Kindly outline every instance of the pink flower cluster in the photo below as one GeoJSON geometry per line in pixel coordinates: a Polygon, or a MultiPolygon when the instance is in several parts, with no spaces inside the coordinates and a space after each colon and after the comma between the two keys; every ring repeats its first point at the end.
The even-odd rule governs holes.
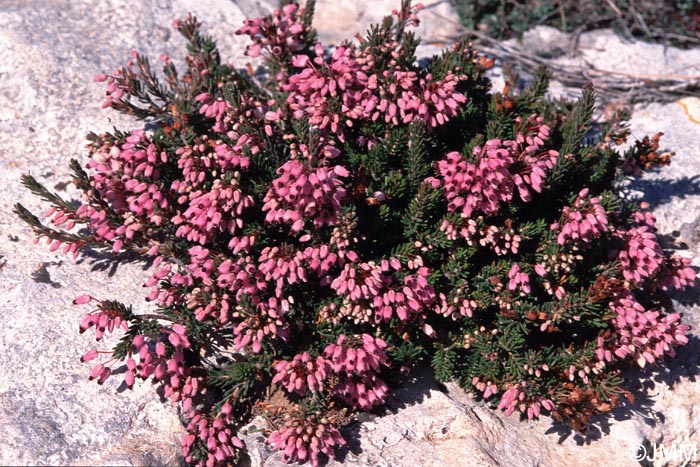
{"type": "Polygon", "coordinates": [[[527,393],[527,382],[523,381],[518,385],[514,386],[507,390],[502,394],[497,408],[505,411],[506,415],[510,415],[516,410],[526,415],[529,420],[539,418],[542,408],[551,412],[555,410],[555,405],[550,399],[541,397],[529,397],[527,393]]]}
{"type": "Polygon", "coordinates": [[[346,376],[334,389],[334,394],[352,407],[364,410],[369,410],[378,405],[384,403],[389,390],[385,382],[381,379],[373,372],[367,372],[362,375],[346,376]]]}
{"type": "Polygon", "coordinates": [[[276,282],[276,293],[278,297],[282,294],[282,289],[285,283],[290,285],[308,281],[305,265],[306,259],[304,252],[295,249],[287,245],[281,245],[281,246],[265,247],[261,252],[258,262],[260,272],[265,275],[265,280],[269,281],[271,280],[276,282]]]}
{"type": "Polygon", "coordinates": [[[337,221],[337,213],[346,194],[341,177],[348,177],[349,173],[344,167],[337,165],[331,168],[321,167],[314,169],[307,167],[299,160],[288,160],[277,172],[281,175],[272,182],[272,186],[265,197],[263,209],[267,214],[265,220],[269,222],[280,222],[292,224],[292,230],[298,232],[305,228],[305,219],[312,219],[315,227],[320,227],[324,225],[334,225],[337,221]]]}
{"type": "MultiPolygon", "coordinates": [[[[346,263],[339,276],[335,278],[330,286],[335,290],[336,294],[351,301],[358,301],[363,300],[370,301],[379,296],[383,289],[385,284],[390,282],[390,277],[384,273],[388,271],[389,262],[384,263],[384,268],[372,261],[365,263],[346,263]]],[[[394,259],[391,263],[393,268],[400,267],[400,263],[394,259]]]]}
{"type": "Polygon", "coordinates": [[[285,318],[290,306],[289,300],[285,299],[278,300],[275,296],[265,300],[255,296],[253,300],[255,309],[248,309],[238,304],[232,316],[239,322],[233,329],[235,350],[239,350],[249,346],[253,353],[259,353],[262,349],[262,343],[267,338],[277,338],[286,341],[290,332],[285,318]]]}
{"type": "Polygon", "coordinates": [[[410,262],[410,267],[416,268],[415,273],[405,275],[401,283],[396,284],[391,271],[401,271],[403,267],[398,259],[382,260],[379,265],[372,261],[365,263],[347,263],[339,276],[332,281],[331,286],[339,296],[346,299],[340,312],[345,315],[354,316],[360,319],[364,318],[364,310],[371,310],[376,322],[387,321],[395,317],[403,321],[418,319],[424,317],[426,312],[434,306],[438,298],[432,285],[427,280],[431,270],[422,266],[422,259],[419,255],[410,262]]]}
{"type": "MultiPolygon", "coordinates": [[[[180,147],[176,150],[178,168],[181,172],[182,180],[175,180],[171,186],[172,190],[181,195],[189,191],[193,188],[201,189],[203,185],[207,185],[220,178],[219,175],[224,172],[233,172],[237,170],[244,170],[249,167],[250,161],[243,151],[250,139],[241,137],[241,141],[232,147],[222,143],[210,140],[206,135],[194,144],[180,147]]],[[[179,204],[185,203],[183,198],[179,204]]]]}
{"type": "Polygon", "coordinates": [[[226,259],[217,267],[216,272],[212,274],[212,280],[216,282],[217,286],[234,294],[236,301],[240,301],[244,295],[257,296],[262,292],[267,289],[267,283],[264,278],[263,274],[258,268],[254,260],[249,255],[236,260],[226,259]]]}
{"type": "MultiPolygon", "coordinates": [[[[187,433],[182,440],[183,453],[187,461],[197,466],[214,467],[236,459],[244,444],[234,435],[235,423],[231,416],[232,406],[226,402],[217,416],[204,414],[193,408],[193,398],[201,394],[203,387],[202,378],[190,374],[189,367],[185,365],[184,349],[189,349],[191,345],[185,328],[179,324],[174,324],[170,327],[161,327],[159,336],[149,339],[140,333],[134,336],[127,360],[124,381],[129,388],[133,387],[136,377],[145,380],[149,378],[163,385],[164,395],[173,403],[180,402],[183,411],[190,419],[187,428],[187,433]],[[206,456],[195,463],[191,451],[197,447],[205,452],[206,456]]],[[[97,340],[101,338],[104,331],[120,327],[126,330],[126,322],[119,313],[102,310],[99,314],[87,314],[80,326],[82,331],[96,325],[97,340]]],[[[99,384],[104,383],[112,374],[112,370],[107,363],[99,363],[91,370],[90,379],[97,379],[99,384]]],[[[206,250],[196,246],[191,254],[201,260],[206,259],[206,250]]],[[[99,351],[92,349],[80,359],[85,362],[95,359],[99,351]]],[[[76,304],[84,304],[94,300],[91,296],[83,295],[74,300],[76,304]]]]}
{"type": "MultiPolygon", "coordinates": [[[[613,352],[620,360],[629,357],[635,358],[640,367],[651,364],[667,355],[675,356],[674,347],[685,344],[689,341],[686,335],[690,328],[689,326],[680,322],[681,316],[675,313],[666,315],[662,315],[659,311],[645,309],[635,298],[631,292],[626,295],[612,302],[609,306],[617,315],[613,323],[616,330],[613,352]]],[[[598,359],[610,361],[610,355],[605,353],[605,347],[601,346],[599,341],[597,352],[598,359]]]]}
{"type": "Polygon", "coordinates": [[[553,230],[558,230],[557,243],[563,245],[570,241],[581,241],[585,243],[589,243],[594,239],[600,237],[604,232],[608,231],[608,222],[605,210],[601,204],[601,199],[598,197],[589,197],[589,188],[584,188],[579,193],[572,207],[567,206],[563,208],[561,219],[558,223],[554,223],[550,228],[553,230]]]}
{"type": "MultiPolygon", "coordinates": [[[[242,126],[252,124],[262,124],[267,136],[272,135],[272,128],[265,120],[270,108],[275,106],[276,102],[273,98],[263,101],[243,94],[232,98],[217,97],[207,92],[198,95],[194,100],[201,103],[199,113],[205,117],[215,121],[211,128],[217,137],[225,137],[234,142],[232,149],[239,157],[244,150],[248,153],[254,155],[260,152],[262,142],[258,134],[242,131],[242,126]]],[[[221,146],[222,142],[218,141],[214,146],[221,146]]],[[[207,136],[202,134],[202,140],[206,141],[207,136]]]]}
{"type": "Polygon", "coordinates": [[[245,210],[254,204],[252,196],[243,193],[239,185],[240,171],[248,168],[249,160],[243,153],[243,148],[248,140],[244,137],[233,148],[224,144],[212,142],[205,138],[201,143],[177,149],[178,159],[178,166],[182,171],[182,179],[173,180],[170,189],[179,195],[176,200],[180,206],[171,220],[178,227],[176,235],[196,243],[204,244],[214,239],[217,232],[224,232],[234,235],[243,226],[241,216],[245,210]],[[222,180],[219,174],[227,171],[234,176],[222,180]]]}
{"type": "Polygon", "coordinates": [[[231,413],[232,407],[227,401],[223,405],[219,414],[215,416],[207,415],[195,410],[192,414],[187,426],[187,433],[182,440],[183,455],[186,461],[197,467],[210,467],[221,466],[237,459],[239,450],[244,449],[244,444],[238,437],[234,435],[235,423],[231,413]],[[195,463],[192,454],[197,445],[201,446],[206,453],[206,460],[202,459],[195,463]]]}
{"type": "Polygon", "coordinates": [[[466,283],[464,285],[454,288],[450,293],[449,297],[442,293],[439,296],[440,304],[436,311],[440,314],[450,318],[455,321],[460,318],[466,316],[471,317],[474,311],[478,306],[476,301],[472,299],[468,292],[468,287],[466,283]]]}
{"type": "Polygon", "coordinates": [[[526,273],[521,271],[520,267],[516,262],[511,268],[508,273],[509,282],[508,283],[508,287],[509,291],[514,292],[518,292],[522,296],[529,294],[531,290],[529,279],[529,275],[526,273]]]}
{"type": "Polygon", "coordinates": [[[275,369],[276,373],[272,380],[272,384],[281,384],[289,392],[295,392],[301,395],[306,394],[307,389],[312,392],[318,392],[323,390],[323,382],[326,378],[330,370],[330,366],[328,361],[322,357],[312,358],[308,351],[297,355],[290,361],[282,360],[275,365],[275,369]]]}
{"type": "Polygon", "coordinates": [[[334,446],[344,446],[346,443],[337,428],[325,419],[318,421],[307,418],[289,418],[284,425],[270,434],[267,441],[273,448],[283,452],[285,462],[302,462],[310,460],[313,467],[319,466],[319,452],[334,458],[334,446]]]}
{"type": "Polygon", "coordinates": [[[352,406],[367,410],[382,402],[386,396],[389,387],[376,376],[383,366],[389,366],[388,359],[384,351],[386,344],[382,339],[363,334],[349,337],[340,335],[335,344],[328,345],[324,350],[324,356],[312,357],[307,351],[297,355],[290,361],[280,361],[275,366],[275,374],[272,384],[280,384],[288,391],[303,395],[308,391],[317,392],[323,390],[326,379],[332,374],[339,378],[332,388],[334,395],[352,406]]]}
{"type": "Polygon", "coordinates": [[[428,74],[423,78],[419,78],[415,72],[394,71],[393,76],[383,76],[392,83],[380,90],[381,98],[377,106],[372,99],[370,106],[366,101],[363,107],[366,112],[371,114],[362,116],[375,121],[383,115],[384,121],[396,125],[400,123],[409,123],[413,121],[424,121],[429,128],[434,128],[444,124],[458,112],[461,105],[467,102],[466,96],[456,90],[457,86],[463,77],[451,73],[439,81],[433,81],[432,75],[428,74]],[[367,112],[370,107],[372,111],[367,112]]]}
{"type": "Polygon", "coordinates": [[[293,65],[303,70],[290,76],[282,88],[289,93],[287,103],[294,118],[308,117],[309,123],[321,129],[329,129],[343,138],[343,124],[348,117],[352,118],[360,107],[360,103],[372,96],[372,88],[376,87],[376,76],[372,83],[357,59],[355,50],[351,47],[338,47],[332,54],[330,63],[325,62],[323,46],[316,44],[314,51],[316,57],[312,60],[303,54],[294,58],[293,65]],[[332,103],[333,99],[342,101],[343,111],[334,110],[332,103]]]}
{"type": "Polygon", "coordinates": [[[623,234],[625,245],[621,250],[618,255],[624,278],[639,284],[644,280],[655,276],[660,270],[665,258],[665,254],[658,243],[655,234],[646,226],[632,227],[623,234]]]}
{"type": "Polygon", "coordinates": [[[580,378],[583,384],[588,385],[590,384],[590,377],[592,370],[589,365],[585,365],[580,369],[573,364],[568,366],[570,367],[563,372],[568,376],[569,381],[573,382],[577,377],[580,378]]]}
{"type": "MultiPolygon", "coordinates": [[[[180,401],[184,412],[188,412],[192,406],[192,398],[198,395],[200,390],[199,380],[189,375],[188,369],[185,365],[183,350],[191,347],[185,328],[179,324],[174,324],[170,327],[161,327],[159,337],[149,340],[141,333],[133,337],[126,364],[127,369],[124,375],[124,381],[128,388],[132,388],[137,377],[144,380],[152,377],[154,382],[162,382],[164,390],[164,395],[174,403],[180,401]],[[170,344],[169,348],[164,339],[170,344]]],[[[101,363],[92,368],[90,379],[97,378],[99,385],[103,383],[112,375],[112,370],[107,363],[101,363]]],[[[107,316],[110,321],[105,324],[101,318],[97,321],[97,339],[101,338],[104,331],[102,325],[106,324],[110,332],[114,329],[113,325],[121,316],[116,312],[112,313],[108,311],[98,316],[107,316]]],[[[80,360],[86,362],[92,360],[98,356],[97,350],[90,350],[80,360]]],[[[81,326],[82,331],[94,324],[94,320],[88,317],[97,315],[86,315],[81,326]]],[[[88,296],[82,296],[75,300],[75,304],[83,304],[95,299],[88,296]]],[[[122,320],[121,328],[127,330],[126,321],[122,320]]]]}
{"type": "Polygon", "coordinates": [[[221,133],[225,133],[225,126],[223,121],[226,113],[231,107],[231,106],[223,97],[215,98],[209,93],[202,93],[195,97],[195,101],[202,103],[199,113],[208,118],[212,118],[216,121],[212,128],[216,132],[221,133]]]}
{"type": "Polygon", "coordinates": [[[181,197],[180,201],[187,206],[184,212],[179,213],[171,219],[173,224],[179,226],[176,232],[177,236],[185,238],[190,241],[202,244],[212,241],[215,237],[216,232],[227,232],[234,235],[238,228],[242,227],[241,213],[253,204],[252,197],[243,194],[234,178],[229,185],[220,180],[216,180],[208,191],[197,190],[181,197]]]}
{"type": "Polygon", "coordinates": [[[329,273],[336,263],[342,263],[344,260],[327,245],[323,244],[319,246],[311,246],[304,249],[303,255],[309,270],[314,272],[320,279],[320,285],[325,286],[330,284],[332,279],[329,273]]]}
{"type": "MultiPolygon", "coordinates": [[[[378,306],[379,301],[375,298],[375,304],[379,310],[379,316],[386,321],[393,317],[394,314],[402,321],[418,317],[423,318],[426,311],[434,306],[437,299],[436,291],[428,281],[431,269],[421,266],[416,269],[415,273],[406,275],[403,280],[403,287],[398,291],[393,294],[391,288],[382,298],[382,306],[378,306]]],[[[418,257],[416,259],[421,261],[421,265],[423,260],[418,257]]]]}
{"type": "MultiPolygon", "coordinates": [[[[171,346],[170,350],[163,340],[156,340],[155,345],[140,334],[135,336],[132,340],[133,351],[138,357],[138,361],[131,356],[127,360],[127,371],[124,376],[128,387],[132,387],[136,377],[145,380],[152,376],[155,381],[163,381],[165,395],[170,398],[172,402],[183,400],[183,396],[188,399],[196,394],[196,383],[193,389],[187,369],[184,364],[184,355],[183,350],[191,347],[184,327],[176,323],[171,329],[161,328],[171,346]],[[187,394],[183,393],[183,388],[188,382],[189,384],[187,394]]],[[[188,406],[184,406],[185,411],[189,410],[188,406]]]]}
{"type": "MultiPolygon", "coordinates": [[[[125,243],[131,242],[136,234],[152,225],[159,226],[167,219],[169,201],[157,181],[160,177],[159,166],[168,162],[168,157],[165,151],[160,151],[143,130],[134,130],[125,140],[93,149],[92,156],[86,166],[95,171],[90,179],[96,194],[108,204],[109,210],[104,207],[86,203],[81,205],[76,211],[77,218],[88,225],[93,232],[95,239],[102,241],[113,241],[113,252],[119,252],[125,243]],[[118,220],[111,215],[110,210],[117,214],[118,220]]],[[[70,219],[65,217],[65,213],[58,211],[53,223],[62,223],[70,219]]]]}
{"type": "Polygon", "coordinates": [[[639,285],[643,283],[653,288],[659,288],[663,290],[676,289],[681,289],[696,284],[696,275],[688,259],[665,253],[659,244],[656,236],[655,217],[649,212],[645,210],[648,206],[647,202],[640,205],[641,210],[633,214],[633,226],[626,230],[618,229],[615,234],[624,244],[616,253],[625,279],[639,285]]]}
{"type": "MultiPolygon", "coordinates": [[[[167,306],[177,303],[186,303],[187,307],[193,310],[197,320],[202,321],[214,319],[221,325],[233,323],[233,341],[236,351],[248,346],[255,354],[262,350],[263,341],[269,338],[286,340],[289,334],[289,330],[286,316],[290,311],[294,297],[282,295],[282,289],[278,287],[274,289],[275,295],[270,296],[268,291],[269,283],[254,259],[249,256],[244,256],[235,260],[214,258],[209,250],[200,246],[196,246],[189,249],[190,263],[183,269],[171,272],[172,266],[167,265],[158,271],[147,285],[155,285],[159,279],[168,278],[168,286],[161,284],[148,295],[151,300],[158,299],[161,304],[167,306]],[[191,291],[183,295],[182,287],[191,291]]],[[[263,262],[269,261],[263,257],[263,262]]]]}
{"type": "MultiPolygon", "coordinates": [[[[322,129],[328,128],[344,141],[344,127],[353,127],[357,121],[383,121],[394,124],[422,121],[431,129],[445,123],[458,112],[460,105],[466,103],[466,97],[456,89],[463,77],[449,73],[443,80],[434,81],[432,75],[420,76],[414,71],[402,70],[394,59],[379,76],[373,69],[375,57],[367,50],[357,50],[351,45],[336,48],[328,63],[324,57],[324,48],[318,43],[314,51],[316,56],[312,59],[305,55],[295,56],[293,64],[302,70],[290,76],[282,88],[289,93],[287,103],[295,118],[308,117],[310,123],[322,129]]],[[[391,42],[385,47],[397,49],[399,43],[391,42]]]]}
{"type": "MultiPolygon", "coordinates": [[[[448,239],[455,240],[460,236],[465,239],[468,245],[473,246],[478,243],[480,246],[490,248],[496,255],[501,256],[518,253],[522,239],[521,235],[512,227],[511,222],[507,220],[503,226],[489,225],[485,225],[483,215],[476,218],[464,218],[461,213],[459,219],[444,219],[440,226],[440,231],[444,232],[448,239]]],[[[440,182],[435,180],[438,187],[440,182]]]]}
{"type": "Polygon", "coordinates": [[[513,180],[523,201],[527,202],[531,200],[531,190],[540,193],[543,189],[547,173],[553,168],[560,154],[553,150],[539,152],[544,145],[544,142],[548,140],[550,135],[550,128],[545,124],[542,116],[532,115],[523,121],[519,116],[516,120],[516,125],[519,129],[515,141],[515,153],[519,154],[517,159],[523,162],[525,166],[513,175],[513,180]]]}
{"type": "Polygon", "coordinates": [[[95,327],[96,340],[101,340],[107,330],[110,334],[116,329],[120,328],[127,332],[128,328],[128,322],[125,316],[118,310],[109,308],[102,302],[88,295],[81,295],[74,300],[74,305],[82,305],[94,301],[98,302],[101,306],[91,312],[84,315],[80,323],[79,329],[81,334],[92,327],[95,327]]]}
{"type": "MultiPolygon", "coordinates": [[[[155,339],[155,346],[139,333],[133,337],[126,364],[127,370],[124,375],[124,380],[128,388],[133,387],[136,377],[146,380],[150,377],[163,383],[165,396],[170,398],[172,402],[183,401],[183,410],[188,411],[191,406],[191,398],[198,394],[197,382],[187,374],[182,350],[191,347],[185,328],[179,324],[174,324],[169,328],[161,327],[161,335],[166,337],[171,347],[170,351],[163,340],[155,339]],[[133,358],[132,354],[138,355],[138,361],[133,358]]],[[[96,328],[96,339],[100,341],[106,329],[110,332],[117,328],[128,331],[128,324],[122,313],[117,310],[106,309],[103,301],[98,312],[85,315],[80,325],[81,333],[93,326],[96,328]]],[[[107,363],[99,363],[91,370],[90,379],[97,378],[100,385],[112,375],[112,370],[107,363]]],[[[99,352],[93,349],[81,357],[81,361],[86,362],[95,359],[99,352]]],[[[96,300],[89,296],[84,295],[77,298],[74,303],[80,305],[96,300]]]]}
{"type": "Polygon", "coordinates": [[[448,202],[448,211],[458,213],[464,218],[471,218],[474,213],[481,212],[486,215],[492,215],[498,213],[501,203],[512,201],[516,186],[521,199],[526,202],[532,200],[530,190],[540,193],[543,188],[547,171],[551,169],[558,156],[556,150],[540,151],[549,135],[549,128],[541,122],[540,117],[530,117],[534,124],[528,129],[526,134],[518,134],[515,141],[488,140],[483,147],[475,147],[472,154],[473,162],[468,162],[459,152],[450,152],[437,164],[442,179],[440,183],[445,189],[448,202]]]}
{"type": "MultiPolygon", "coordinates": [[[[456,223],[448,219],[444,219],[441,223],[440,227],[440,231],[444,233],[447,238],[454,241],[460,236],[466,239],[469,245],[473,245],[473,239],[477,236],[478,228],[477,220],[473,219],[466,219],[460,217],[460,221],[456,223]]],[[[429,181],[433,186],[435,188],[439,188],[441,183],[438,179],[433,178],[429,181]]],[[[483,221],[483,216],[479,216],[479,221],[483,221]]]]}
{"type": "Polygon", "coordinates": [[[478,377],[474,377],[472,380],[472,384],[478,391],[482,392],[482,398],[487,399],[493,395],[497,394],[499,392],[498,385],[489,380],[485,381],[478,377]]]}
{"type": "Polygon", "coordinates": [[[366,334],[351,336],[340,335],[335,344],[328,345],[324,350],[324,354],[333,372],[340,375],[341,379],[334,389],[334,394],[350,405],[365,410],[370,409],[374,406],[383,402],[387,394],[388,388],[385,382],[378,378],[376,373],[380,371],[382,366],[389,366],[389,362],[384,350],[388,345],[380,338],[375,338],[366,334]]]}
{"type": "MultiPolygon", "coordinates": [[[[515,233],[515,230],[511,227],[500,228],[493,225],[486,225],[473,236],[480,235],[479,244],[482,246],[489,246],[499,257],[510,253],[517,254],[519,250],[521,240],[521,236],[515,233]]],[[[469,244],[473,244],[473,238],[466,238],[469,244]]]]}
{"type": "Polygon", "coordinates": [[[300,51],[304,45],[304,38],[309,32],[309,28],[305,26],[301,20],[305,13],[303,8],[296,4],[291,3],[278,10],[273,11],[271,15],[263,18],[248,19],[244,20],[244,26],[236,31],[236,35],[246,34],[252,39],[253,44],[247,46],[245,54],[251,57],[258,57],[264,49],[275,58],[280,59],[286,54],[300,51]]]}
{"type": "Polygon", "coordinates": [[[197,296],[205,292],[213,292],[211,287],[212,282],[210,277],[215,265],[213,259],[209,258],[209,250],[198,245],[187,250],[191,262],[184,268],[180,268],[170,263],[161,266],[164,259],[161,255],[156,258],[153,265],[156,271],[143,286],[148,287],[154,287],[147,297],[148,301],[157,300],[161,306],[169,306],[182,301],[186,298],[190,298],[187,305],[190,309],[194,309],[197,316],[202,320],[211,312],[209,306],[204,310],[197,308],[201,301],[197,296]],[[193,288],[188,297],[184,297],[178,289],[183,286],[193,288]],[[196,279],[202,280],[203,288],[195,288],[196,279]]]}
{"type": "Polygon", "coordinates": [[[663,265],[660,273],[655,282],[656,286],[665,291],[673,289],[682,290],[696,284],[696,274],[694,269],[692,268],[690,259],[677,256],[667,256],[663,265]]]}

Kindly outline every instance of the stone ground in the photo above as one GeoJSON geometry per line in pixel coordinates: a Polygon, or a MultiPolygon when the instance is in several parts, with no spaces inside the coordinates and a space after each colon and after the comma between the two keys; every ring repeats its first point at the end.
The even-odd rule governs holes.
{"type": "MultiPolygon", "coordinates": [[[[125,61],[132,47],[155,57],[163,51],[177,57],[182,43],[169,26],[172,20],[192,10],[223,46],[224,56],[242,63],[242,39],[232,34],[245,17],[269,10],[272,0],[213,0],[205,3],[192,0],[53,0],[0,0],[0,178],[4,188],[0,194],[0,427],[0,465],[177,465],[181,430],[176,409],[162,403],[148,384],[126,392],[112,378],[102,387],[86,380],[90,366],[79,364],[79,357],[95,343],[88,335],[77,335],[77,325],[84,310],[70,305],[73,298],[82,293],[119,298],[144,310],[142,296],[143,264],[112,264],[105,258],[87,258],[78,262],[33,244],[30,231],[11,211],[17,201],[39,214],[43,205],[18,183],[22,173],[30,173],[69,199],[76,195],[69,182],[68,160],[74,157],[85,161],[84,134],[132,124],[100,108],[102,87],[91,82],[94,74],[111,70],[125,61]]],[[[696,336],[665,371],[645,376],[632,411],[618,412],[613,419],[600,420],[586,439],[568,434],[545,419],[528,424],[489,410],[452,385],[440,386],[422,371],[390,401],[386,415],[368,416],[348,429],[355,435],[347,452],[329,465],[410,467],[439,466],[469,467],[584,466],[604,464],[625,467],[663,464],[638,462],[629,452],[639,446],[661,441],[667,446],[683,444],[700,452],[700,341],[696,336]]],[[[664,131],[663,146],[677,152],[672,165],[635,182],[631,190],[651,203],[667,248],[677,248],[700,265],[700,117],[697,97],[674,103],[637,105],[633,110],[632,129],[635,138],[664,131]]],[[[682,51],[639,42],[627,43],[604,30],[583,35],[577,53],[561,55],[557,60],[594,64],[598,68],[640,74],[671,70],[700,75],[700,50],[682,51]]],[[[342,2],[319,0],[317,23],[323,42],[360,33],[399,3],[393,0],[342,2]]],[[[431,54],[451,36],[456,16],[445,1],[429,3],[419,34],[429,39],[423,54],[431,54]]],[[[255,419],[246,432],[253,466],[277,467],[284,463],[259,441],[263,421],[255,419]]],[[[676,307],[700,330],[699,294],[695,291],[677,297],[676,307]]],[[[681,454],[667,459],[670,466],[690,465],[681,454]]],[[[566,94],[574,91],[555,86],[553,91],[566,94]]]]}

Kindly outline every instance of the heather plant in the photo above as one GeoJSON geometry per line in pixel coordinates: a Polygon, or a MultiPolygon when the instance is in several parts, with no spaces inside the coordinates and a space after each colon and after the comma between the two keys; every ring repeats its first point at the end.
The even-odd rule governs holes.
{"type": "Polygon", "coordinates": [[[128,388],[150,379],[181,412],[187,432],[182,441],[183,455],[190,465],[223,466],[236,462],[244,447],[237,431],[255,415],[269,420],[268,443],[288,460],[318,462],[346,443],[342,429],[360,411],[378,410],[401,379],[418,361],[430,362],[438,379],[455,381],[496,408],[531,420],[545,414],[584,432],[591,416],[625,403],[624,369],[661,363],[688,340],[689,327],[667,307],[669,291],[695,285],[695,274],[688,261],[663,250],[656,237],[653,217],[646,207],[624,196],[622,181],[670,161],[671,154],[659,152],[659,134],[619,150],[629,133],[621,113],[598,133],[590,133],[595,96],[588,86],[576,104],[546,100],[548,73],[543,68],[524,92],[492,92],[484,73],[492,63],[463,40],[419,66],[415,54],[419,41],[410,30],[421,7],[407,1],[357,43],[319,45],[311,25],[314,4],[285,3],[268,17],[249,20],[236,32],[250,37],[247,54],[262,61],[256,73],[224,64],[213,41],[202,34],[195,17],[174,22],[189,44],[183,72],[165,55],[161,73],[154,72],[148,59],[135,51],[126,66],[95,78],[107,86],[104,106],[145,121],[143,128],[88,135],[88,163],[71,162],[76,187],[85,194],[81,204],[62,199],[27,174],[22,183],[50,205],[44,223],[19,204],[15,210],[52,249],[77,256],[99,248],[118,257],[128,251],[148,259],[151,273],[143,280],[156,310],[144,314],[118,301],[80,295],[74,304],[90,308],[79,324],[80,332],[122,335],[107,361],[93,348],[81,358],[93,366],[89,376],[101,384],[118,372],[128,388]]]}

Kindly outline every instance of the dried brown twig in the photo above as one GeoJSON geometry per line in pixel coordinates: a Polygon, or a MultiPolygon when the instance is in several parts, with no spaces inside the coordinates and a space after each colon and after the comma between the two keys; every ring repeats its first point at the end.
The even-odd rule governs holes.
{"type": "Polygon", "coordinates": [[[456,34],[441,39],[443,44],[465,37],[472,38],[480,51],[494,57],[502,63],[511,63],[524,73],[531,75],[542,65],[546,65],[552,72],[554,79],[567,87],[579,89],[587,82],[592,82],[598,94],[603,101],[619,101],[624,104],[631,104],[641,102],[664,102],[673,101],[684,96],[697,95],[700,91],[700,74],[690,75],[675,73],[663,74],[629,73],[612,70],[601,69],[588,62],[580,65],[559,63],[549,58],[542,57],[511,41],[506,42],[494,39],[479,31],[466,27],[450,18],[441,15],[441,19],[452,24],[456,34]]]}

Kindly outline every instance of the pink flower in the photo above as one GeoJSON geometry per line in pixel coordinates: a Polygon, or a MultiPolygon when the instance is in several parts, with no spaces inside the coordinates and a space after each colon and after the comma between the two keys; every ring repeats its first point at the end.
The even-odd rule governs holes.
{"type": "Polygon", "coordinates": [[[110,303],[100,302],[97,309],[83,316],[81,320],[79,329],[81,334],[91,327],[95,327],[95,332],[96,340],[100,340],[104,335],[105,331],[110,332],[120,328],[127,332],[128,328],[128,323],[126,318],[123,314],[121,309],[117,308],[112,308],[110,303]]]}
{"type": "Polygon", "coordinates": [[[212,128],[216,132],[225,133],[226,127],[224,120],[227,110],[232,106],[221,97],[215,99],[214,97],[207,93],[203,93],[196,96],[195,100],[202,103],[199,113],[205,116],[205,117],[214,119],[215,123],[212,128]]]}
{"type": "Polygon", "coordinates": [[[282,289],[285,284],[294,284],[308,281],[306,268],[304,266],[305,260],[304,253],[287,245],[280,246],[264,247],[260,254],[258,270],[265,275],[265,280],[271,280],[276,282],[276,293],[279,297],[282,293],[282,289]]]}
{"type": "Polygon", "coordinates": [[[96,349],[92,349],[85,354],[81,357],[81,362],[86,362],[92,360],[98,356],[98,352],[96,349]]]}
{"type": "Polygon", "coordinates": [[[331,286],[335,291],[337,295],[344,297],[352,301],[366,300],[371,301],[380,294],[385,284],[389,279],[383,272],[382,268],[374,262],[356,264],[350,263],[346,264],[338,277],[333,280],[331,286]]]}
{"type": "MultiPolygon", "coordinates": [[[[308,117],[310,123],[321,129],[328,129],[344,142],[345,127],[354,127],[356,121],[382,121],[395,125],[419,120],[425,122],[430,129],[444,124],[459,111],[461,105],[466,102],[466,97],[455,89],[464,76],[449,73],[441,80],[434,81],[430,73],[422,77],[417,72],[402,70],[395,64],[381,76],[377,75],[371,64],[375,58],[366,50],[357,50],[351,46],[336,47],[328,62],[324,57],[324,49],[318,44],[314,51],[316,56],[312,61],[305,56],[294,57],[293,64],[303,70],[290,76],[282,88],[289,93],[287,103],[295,118],[308,117]],[[340,110],[333,104],[337,99],[341,104],[340,110]]],[[[399,43],[390,41],[382,46],[390,53],[400,47],[399,43]]]]}
{"type": "Polygon", "coordinates": [[[225,184],[219,180],[215,181],[207,192],[198,190],[191,192],[182,202],[187,204],[186,210],[172,218],[173,224],[178,225],[176,235],[193,242],[204,244],[213,240],[218,232],[226,232],[234,235],[243,225],[241,217],[245,209],[253,205],[253,200],[251,196],[242,194],[235,179],[231,179],[230,184],[225,184]]]}
{"type": "Polygon", "coordinates": [[[531,290],[529,281],[529,277],[527,273],[522,273],[518,264],[514,264],[509,271],[508,276],[509,279],[508,288],[512,293],[520,289],[520,295],[524,296],[530,293],[531,290]]]}
{"type": "Polygon", "coordinates": [[[656,286],[665,291],[672,289],[681,290],[696,285],[697,281],[695,270],[691,267],[691,263],[689,259],[674,255],[666,257],[655,283],[656,286]]]}
{"type": "Polygon", "coordinates": [[[345,378],[334,388],[334,394],[351,406],[364,410],[370,410],[375,406],[384,402],[388,393],[388,387],[384,381],[380,379],[373,373],[369,373],[360,377],[349,378],[345,378]]]}
{"type": "Polygon", "coordinates": [[[82,295],[74,299],[73,304],[78,305],[86,304],[87,303],[94,299],[89,295],[82,295]]]}
{"type": "Polygon", "coordinates": [[[516,234],[513,228],[508,227],[500,229],[494,225],[489,225],[480,230],[473,233],[469,232],[470,237],[466,239],[468,243],[475,237],[480,236],[479,240],[479,244],[483,246],[489,246],[497,255],[501,256],[509,254],[517,254],[519,250],[521,239],[520,235],[516,234]]]}
{"type": "Polygon", "coordinates": [[[268,338],[287,339],[289,335],[289,330],[285,320],[285,316],[291,307],[288,300],[271,297],[266,301],[259,298],[255,298],[255,309],[249,309],[239,305],[233,315],[236,320],[240,320],[233,330],[234,339],[233,341],[236,351],[248,346],[255,353],[260,353],[263,341],[268,338]]]}
{"type": "Polygon", "coordinates": [[[435,308],[436,312],[450,318],[455,321],[462,317],[466,316],[471,317],[474,311],[478,306],[476,301],[472,299],[468,291],[468,287],[465,282],[463,285],[452,289],[448,297],[444,293],[440,293],[439,298],[440,302],[439,306],[435,308]]]}

